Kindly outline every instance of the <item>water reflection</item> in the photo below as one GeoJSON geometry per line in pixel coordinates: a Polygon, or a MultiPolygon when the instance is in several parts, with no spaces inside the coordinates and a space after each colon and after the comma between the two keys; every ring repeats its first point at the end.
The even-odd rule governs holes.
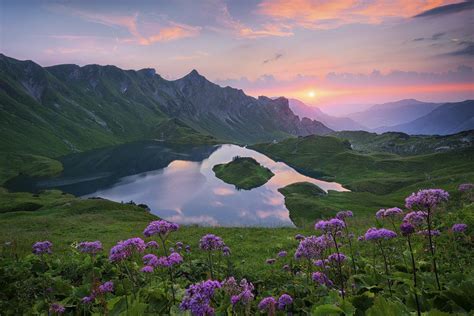
{"type": "Polygon", "coordinates": [[[131,201],[147,204],[153,213],[168,220],[184,224],[194,224],[214,226],[293,226],[284,203],[284,198],[277,189],[292,183],[304,181],[313,183],[325,190],[335,190],[340,191],[345,190],[339,183],[320,181],[303,175],[281,162],[276,162],[261,153],[235,145],[206,146],[187,148],[171,148],[164,144],[146,144],[134,147],[134,153],[130,154],[129,148],[113,149],[91,153],[68,156],[63,161],[65,168],[63,175],[56,179],[42,179],[30,185],[37,187],[60,187],[62,190],[86,197],[98,196],[116,201],[131,201]],[[212,170],[214,165],[231,161],[236,155],[252,157],[276,174],[265,185],[251,190],[239,190],[217,178],[212,170]],[[120,155],[125,152],[126,158],[120,155]]]}

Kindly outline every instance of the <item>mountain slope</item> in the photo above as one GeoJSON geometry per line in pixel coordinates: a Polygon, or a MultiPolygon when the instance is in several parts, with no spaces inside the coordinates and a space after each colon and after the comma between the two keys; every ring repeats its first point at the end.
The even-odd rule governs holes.
{"type": "Polygon", "coordinates": [[[332,131],[321,123],[307,119],[300,120],[290,109],[286,99],[273,100],[263,97],[256,99],[245,95],[242,91],[228,87],[222,89],[194,71],[180,80],[168,81],[157,75],[153,69],[133,70],[123,70],[114,66],[89,65],[81,67],[74,65],[61,65],[44,68],[31,61],[20,61],[0,54],[0,151],[34,153],[52,157],[72,152],[143,139],[161,139],[175,141],[210,141],[213,137],[227,141],[246,143],[285,138],[294,135],[326,134],[332,131]]]}
{"type": "Polygon", "coordinates": [[[291,108],[293,112],[301,117],[307,117],[319,121],[330,128],[338,131],[345,130],[367,130],[367,127],[360,124],[349,118],[343,117],[335,117],[322,112],[319,108],[315,107],[309,106],[299,100],[295,99],[289,99],[290,108],[291,108]]]}
{"type": "Polygon", "coordinates": [[[454,103],[446,103],[438,107],[428,114],[408,123],[392,126],[382,128],[382,130],[386,130],[402,132],[410,134],[439,135],[446,135],[474,129],[474,100],[466,100],[466,101],[454,103]]]}
{"type": "Polygon", "coordinates": [[[359,112],[347,115],[350,118],[358,123],[368,127],[368,128],[373,129],[386,126],[392,126],[406,123],[423,116],[430,112],[441,104],[435,103],[427,103],[412,99],[407,99],[393,102],[375,105],[364,111],[359,112]]]}

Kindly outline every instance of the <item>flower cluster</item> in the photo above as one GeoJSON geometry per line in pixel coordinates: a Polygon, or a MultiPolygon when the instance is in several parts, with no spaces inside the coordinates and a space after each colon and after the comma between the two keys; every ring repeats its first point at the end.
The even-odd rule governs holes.
{"type": "Polygon", "coordinates": [[[258,309],[263,312],[264,311],[265,311],[270,315],[274,315],[275,313],[275,306],[277,302],[274,297],[269,296],[271,297],[266,297],[262,299],[258,305],[258,309]]]}
{"type": "Polygon", "coordinates": [[[296,236],[295,234],[295,239],[299,241],[303,240],[305,237],[305,236],[301,234],[297,234],[296,236]]]}
{"type": "Polygon", "coordinates": [[[145,265],[141,270],[142,272],[147,273],[152,273],[156,267],[160,267],[167,268],[177,265],[183,262],[183,258],[182,257],[179,253],[175,252],[172,252],[168,257],[164,256],[158,258],[158,257],[153,254],[149,254],[145,255],[142,259],[145,265]]]}
{"type": "Polygon", "coordinates": [[[314,259],[321,256],[324,250],[328,248],[330,243],[326,236],[324,235],[318,237],[314,236],[310,236],[302,240],[301,240],[295,253],[295,258],[298,259],[303,258],[310,259],[314,259]]]}
{"type": "Polygon", "coordinates": [[[396,207],[392,207],[394,208],[382,209],[380,209],[380,210],[376,212],[376,218],[382,219],[385,218],[399,216],[403,214],[403,212],[400,208],[396,207]]]}
{"type": "Polygon", "coordinates": [[[287,255],[287,251],[281,250],[283,251],[278,252],[277,256],[280,257],[286,257],[287,255]]]}
{"type": "Polygon", "coordinates": [[[397,235],[396,233],[390,230],[383,228],[378,229],[374,227],[368,229],[364,236],[366,240],[370,241],[371,240],[382,240],[380,239],[388,240],[396,237],[397,235]]]}
{"type": "Polygon", "coordinates": [[[112,281],[108,281],[102,284],[98,287],[98,292],[102,294],[113,292],[114,288],[114,285],[112,281]]]}
{"type": "Polygon", "coordinates": [[[291,305],[293,303],[293,299],[290,295],[286,294],[282,294],[279,298],[277,303],[278,309],[283,310],[285,310],[287,306],[291,305]]]}
{"type": "Polygon", "coordinates": [[[109,255],[109,260],[112,262],[118,262],[126,259],[133,255],[135,252],[139,253],[144,251],[146,247],[145,242],[140,238],[136,237],[123,241],[119,241],[115,246],[111,248],[109,255]]]}
{"type": "Polygon", "coordinates": [[[225,256],[230,256],[231,252],[230,248],[228,246],[224,246],[222,249],[222,254],[225,256]]]}
{"type": "Polygon", "coordinates": [[[332,218],[332,219],[325,221],[327,220],[322,220],[318,221],[315,225],[315,230],[320,230],[327,233],[335,233],[342,230],[345,226],[345,222],[340,219],[336,218],[332,218]]]}
{"type": "Polygon", "coordinates": [[[274,264],[276,261],[276,259],[272,258],[268,258],[270,259],[266,259],[266,263],[270,265],[274,264]]]}
{"type": "Polygon", "coordinates": [[[213,234],[207,234],[200,239],[199,245],[202,250],[210,251],[222,249],[225,245],[223,241],[220,237],[213,234]]]}
{"type": "Polygon", "coordinates": [[[353,217],[353,212],[349,210],[345,211],[341,211],[336,214],[336,218],[344,221],[346,219],[344,218],[353,217]]]}
{"type": "Polygon", "coordinates": [[[159,246],[157,242],[155,241],[150,241],[146,243],[146,248],[149,249],[155,249],[159,248],[159,246]]]}
{"type": "Polygon", "coordinates": [[[38,241],[40,242],[36,242],[32,247],[32,250],[33,254],[39,255],[46,254],[51,254],[52,252],[52,248],[53,244],[49,241],[38,241]]]}
{"type": "Polygon", "coordinates": [[[436,237],[441,235],[440,231],[438,230],[422,230],[417,232],[417,234],[424,236],[428,236],[431,235],[432,237],[436,237]]]}
{"type": "Polygon", "coordinates": [[[235,306],[239,302],[246,306],[250,301],[254,299],[254,293],[253,295],[254,285],[250,282],[245,279],[241,280],[240,284],[237,283],[234,277],[230,277],[222,282],[222,287],[227,294],[231,296],[231,304],[235,306]]]}
{"type": "Polygon", "coordinates": [[[51,313],[62,314],[65,312],[65,307],[62,305],[58,303],[53,303],[52,305],[51,303],[49,310],[51,313]]]}
{"type": "Polygon", "coordinates": [[[340,264],[346,260],[346,256],[342,253],[334,253],[328,256],[328,260],[329,262],[340,263],[340,264]]]}
{"type": "Polygon", "coordinates": [[[404,221],[400,226],[400,230],[403,236],[408,236],[414,233],[415,229],[414,225],[407,221],[404,221]]]}
{"type": "Polygon", "coordinates": [[[333,283],[324,273],[320,272],[314,272],[312,275],[312,280],[315,282],[319,283],[320,285],[324,285],[328,287],[333,286],[333,283]]]}
{"type": "Polygon", "coordinates": [[[468,227],[466,224],[462,223],[457,223],[452,226],[451,230],[456,233],[462,233],[466,231],[468,227]]]}
{"type": "Polygon", "coordinates": [[[406,208],[413,210],[418,209],[429,211],[431,210],[441,203],[447,201],[449,197],[449,193],[441,189],[425,189],[417,192],[418,193],[413,193],[405,199],[405,204],[406,208]]]}
{"type": "Polygon", "coordinates": [[[143,233],[146,237],[149,237],[155,235],[160,235],[158,236],[163,237],[167,236],[170,232],[176,231],[179,229],[179,225],[175,223],[173,223],[163,220],[159,220],[155,221],[152,221],[145,229],[143,233]]]}
{"type": "Polygon", "coordinates": [[[93,254],[93,255],[103,250],[102,245],[103,244],[99,241],[87,242],[80,242],[77,247],[78,250],[83,253],[93,254]]]}
{"type": "Polygon", "coordinates": [[[474,184],[470,183],[463,183],[465,184],[460,184],[458,188],[459,191],[462,192],[467,192],[472,190],[473,188],[474,190],[474,184]]]}
{"type": "Polygon", "coordinates": [[[428,213],[423,211],[412,211],[414,212],[407,213],[403,219],[403,222],[407,222],[417,227],[417,226],[421,226],[425,221],[428,215],[428,213]]]}
{"type": "Polygon", "coordinates": [[[186,291],[183,299],[179,307],[183,310],[190,310],[193,315],[201,316],[214,314],[214,309],[210,306],[211,300],[213,296],[216,289],[221,288],[221,282],[212,280],[208,280],[195,284],[191,285],[186,291]]]}
{"type": "Polygon", "coordinates": [[[114,291],[114,285],[112,281],[109,281],[102,283],[97,289],[93,290],[91,294],[88,296],[83,297],[81,300],[83,304],[88,304],[93,303],[98,295],[103,295],[114,291]]]}

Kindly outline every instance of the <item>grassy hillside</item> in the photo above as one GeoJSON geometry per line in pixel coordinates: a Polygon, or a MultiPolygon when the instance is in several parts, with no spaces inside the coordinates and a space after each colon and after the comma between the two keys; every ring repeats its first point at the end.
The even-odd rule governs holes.
{"type": "Polygon", "coordinates": [[[269,169],[262,166],[253,158],[245,157],[235,157],[232,161],[226,164],[219,164],[214,166],[213,169],[217,177],[227,183],[235,185],[236,188],[240,189],[249,190],[264,185],[274,174],[269,169]]]}
{"type": "Polygon", "coordinates": [[[53,176],[60,173],[63,169],[62,165],[59,161],[46,157],[35,155],[4,152],[0,152],[0,186],[7,180],[20,174],[31,176],[53,176]]]}
{"type": "MultiPolygon", "coordinates": [[[[332,215],[340,209],[352,209],[360,214],[369,213],[388,205],[402,207],[406,196],[411,192],[428,187],[438,187],[450,190],[454,190],[459,183],[474,182],[473,160],[474,154],[474,147],[462,148],[444,152],[419,155],[403,156],[380,151],[362,151],[351,149],[350,141],[330,136],[311,136],[295,139],[289,139],[276,144],[260,144],[252,147],[276,160],[283,161],[303,173],[331,181],[337,181],[353,192],[333,192],[315,197],[313,193],[300,185],[296,185],[280,190],[285,196],[286,205],[289,209],[293,220],[301,225],[308,224],[316,217],[323,215],[332,215]]],[[[371,146],[369,141],[365,140],[367,147],[371,146]]]]}

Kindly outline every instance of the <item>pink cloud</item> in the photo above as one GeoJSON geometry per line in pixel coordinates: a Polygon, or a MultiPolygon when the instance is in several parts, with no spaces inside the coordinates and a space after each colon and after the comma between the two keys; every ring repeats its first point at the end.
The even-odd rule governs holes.
{"type": "Polygon", "coordinates": [[[459,2],[459,0],[371,0],[367,1],[345,0],[295,0],[291,1],[279,0],[265,0],[258,5],[257,13],[272,18],[276,21],[284,21],[293,25],[308,28],[331,28],[350,23],[368,23],[370,24],[383,22],[386,18],[405,18],[410,17],[430,9],[443,5],[459,2]]]}

